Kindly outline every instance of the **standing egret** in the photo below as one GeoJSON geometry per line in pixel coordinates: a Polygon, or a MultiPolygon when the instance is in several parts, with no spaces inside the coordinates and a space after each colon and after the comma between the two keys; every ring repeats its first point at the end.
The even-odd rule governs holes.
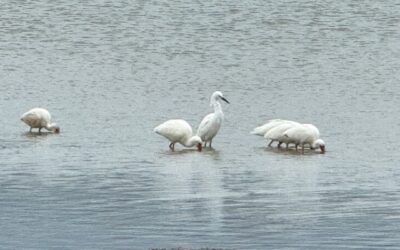
{"type": "Polygon", "coordinates": [[[214,113],[211,113],[204,117],[199,126],[197,131],[197,135],[204,141],[204,147],[206,147],[208,141],[211,149],[212,140],[218,132],[221,126],[224,116],[220,102],[222,100],[229,104],[228,100],[224,98],[223,94],[219,91],[217,91],[212,94],[210,101],[210,106],[214,107],[214,113]]]}
{"type": "Polygon", "coordinates": [[[174,120],[169,120],[161,124],[153,129],[156,133],[161,135],[168,139],[171,142],[169,146],[172,151],[174,150],[175,143],[179,143],[186,147],[192,147],[197,145],[198,151],[202,151],[202,139],[198,136],[193,136],[192,128],[185,120],[177,119],[172,119],[174,120]]]}
{"type": "Polygon", "coordinates": [[[60,133],[60,128],[55,124],[57,123],[51,123],[51,116],[49,112],[45,109],[41,108],[33,108],[21,116],[21,120],[29,126],[30,126],[30,132],[32,132],[32,128],[38,128],[38,132],[41,133],[41,129],[44,128],[54,133],[60,133]]]}

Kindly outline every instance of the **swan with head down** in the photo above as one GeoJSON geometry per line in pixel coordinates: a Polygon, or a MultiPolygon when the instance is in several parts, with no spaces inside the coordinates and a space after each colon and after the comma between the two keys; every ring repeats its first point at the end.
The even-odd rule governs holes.
{"type": "Polygon", "coordinates": [[[172,151],[174,151],[176,142],[186,147],[190,147],[197,146],[198,151],[202,151],[202,141],[200,137],[193,134],[191,126],[184,120],[180,119],[173,119],[165,122],[154,128],[154,132],[163,136],[169,140],[170,142],[169,146],[172,151]]]}
{"type": "Polygon", "coordinates": [[[55,133],[60,133],[60,128],[56,123],[52,123],[51,120],[51,116],[49,112],[45,109],[41,108],[33,108],[27,112],[22,115],[20,119],[29,126],[30,126],[30,131],[31,133],[33,128],[38,128],[38,132],[41,133],[41,129],[44,128],[49,131],[55,133]]]}

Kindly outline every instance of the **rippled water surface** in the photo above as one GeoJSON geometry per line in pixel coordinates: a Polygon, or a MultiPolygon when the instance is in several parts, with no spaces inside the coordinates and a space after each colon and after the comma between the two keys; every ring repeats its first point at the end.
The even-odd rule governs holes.
{"type": "Polygon", "coordinates": [[[22,1],[3,1],[0,11],[0,118],[0,243],[4,249],[46,249],[51,248],[84,249],[145,249],[153,247],[181,247],[188,248],[217,247],[227,249],[301,248],[305,249],[376,248],[394,249],[400,247],[400,170],[399,166],[400,110],[400,4],[396,1],[238,1],[22,1]],[[223,104],[225,120],[220,132],[213,142],[214,149],[198,152],[177,146],[177,152],[169,152],[168,141],[151,131],[155,126],[169,118],[184,118],[196,128],[204,115],[211,111],[208,105],[209,97],[214,90],[221,90],[232,104],[223,104]],[[317,125],[327,146],[327,154],[300,154],[268,148],[262,138],[249,135],[250,129],[272,118],[285,118],[317,125]],[[26,133],[28,129],[19,119],[21,114],[35,106],[47,107],[63,131],[60,135],[26,133]]]}

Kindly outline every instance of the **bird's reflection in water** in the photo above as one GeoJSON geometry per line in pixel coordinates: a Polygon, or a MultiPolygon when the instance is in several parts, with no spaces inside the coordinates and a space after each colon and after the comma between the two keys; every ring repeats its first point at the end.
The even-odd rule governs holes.
{"type": "Polygon", "coordinates": [[[213,148],[205,147],[207,148],[203,148],[201,152],[194,148],[188,148],[176,149],[173,151],[171,150],[167,150],[160,152],[162,155],[166,155],[173,156],[171,155],[180,156],[191,154],[197,154],[200,156],[202,155],[211,156],[212,159],[216,160],[220,160],[220,151],[213,148]]]}
{"type": "Polygon", "coordinates": [[[288,147],[290,148],[282,147],[281,148],[275,147],[270,147],[266,146],[268,147],[263,147],[262,149],[267,152],[271,152],[273,153],[287,155],[317,155],[321,154],[321,152],[309,148],[305,148],[304,153],[305,154],[302,154],[302,153],[301,149],[296,150],[296,148],[294,147],[288,147]]]}
{"type": "Polygon", "coordinates": [[[161,152],[161,154],[166,155],[182,155],[191,154],[202,153],[197,150],[198,149],[192,148],[185,148],[181,149],[175,149],[174,151],[170,150],[166,150],[161,152]]]}
{"type": "Polygon", "coordinates": [[[211,158],[215,160],[220,160],[220,151],[215,149],[211,147],[212,148],[208,147],[204,147],[206,148],[203,148],[203,154],[213,157],[211,158]]]}
{"type": "Polygon", "coordinates": [[[54,133],[45,131],[44,133],[43,131],[39,133],[40,132],[29,132],[29,131],[24,133],[21,135],[30,140],[37,141],[41,141],[46,140],[46,139],[51,137],[51,136],[55,135],[54,133]]]}
{"type": "Polygon", "coordinates": [[[46,132],[48,131],[43,132],[43,131],[39,133],[40,132],[32,132],[26,131],[28,132],[23,133],[24,136],[29,137],[47,136],[50,134],[54,134],[51,132],[46,132]]]}

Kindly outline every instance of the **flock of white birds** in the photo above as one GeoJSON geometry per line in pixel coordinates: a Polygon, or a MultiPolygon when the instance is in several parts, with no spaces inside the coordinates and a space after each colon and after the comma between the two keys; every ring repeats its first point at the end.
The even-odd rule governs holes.
{"type": "Polygon", "coordinates": [[[279,119],[275,119],[269,121],[265,124],[254,129],[250,134],[258,135],[270,140],[269,146],[271,146],[274,141],[278,142],[277,146],[279,149],[284,142],[287,150],[289,148],[289,144],[294,144],[297,152],[299,144],[301,147],[302,153],[304,154],[305,145],[309,145],[310,149],[315,149],[319,148],[321,151],[321,153],[325,153],[325,144],[323,140],[319,138],[320,134],[318,128],[311,124],[301,124],[297,122],[293,121],[279,119]]]}
{"type": "MultiPolygon", "coordinates": [[[[213,138],[217,135],[223,121],[224,117],[220,101],[229,102],[220,91],[216,91],[211,95],[210,106],[214,107],[214,112],[204,117],[199,126],[195,135],[192,128],[185,120],[179,119],[173,119],[165,122],[154,128],[155,132],[163,136],[170,141],[169,148],[174,151],[176,142],[186,147],[192,147],[196,146],[199,151],[201,151],[204,143],[204,147],[211,147],[213,138]]],[[[286,149],[288,149],[290,144],[294,144],[297,152],[299,146],[301,146],[301,152],[304,154],[305,145],[309,145],[310,149],[320,149],[321,153],[325,153],[325,144],[323,140],[319,138],[320,134],[318,128],[311,124],[303,124],[293,121],[278,119],[268,120],[267,123],[254,129],[251,134],[262,136],[270,141],[269,146],[274,142],[278,142],[277,147],[280,148],[283,143],[286,144],[286,149]]],[[[40,108],[34,108],[23,114],[21,120],[29,126],[31,133],[33,128],[37,128],[40,135],[42,127],[53,133],[60,133],[60,127],[51,122],[51,115],[46,109],[40,108]]]]}

